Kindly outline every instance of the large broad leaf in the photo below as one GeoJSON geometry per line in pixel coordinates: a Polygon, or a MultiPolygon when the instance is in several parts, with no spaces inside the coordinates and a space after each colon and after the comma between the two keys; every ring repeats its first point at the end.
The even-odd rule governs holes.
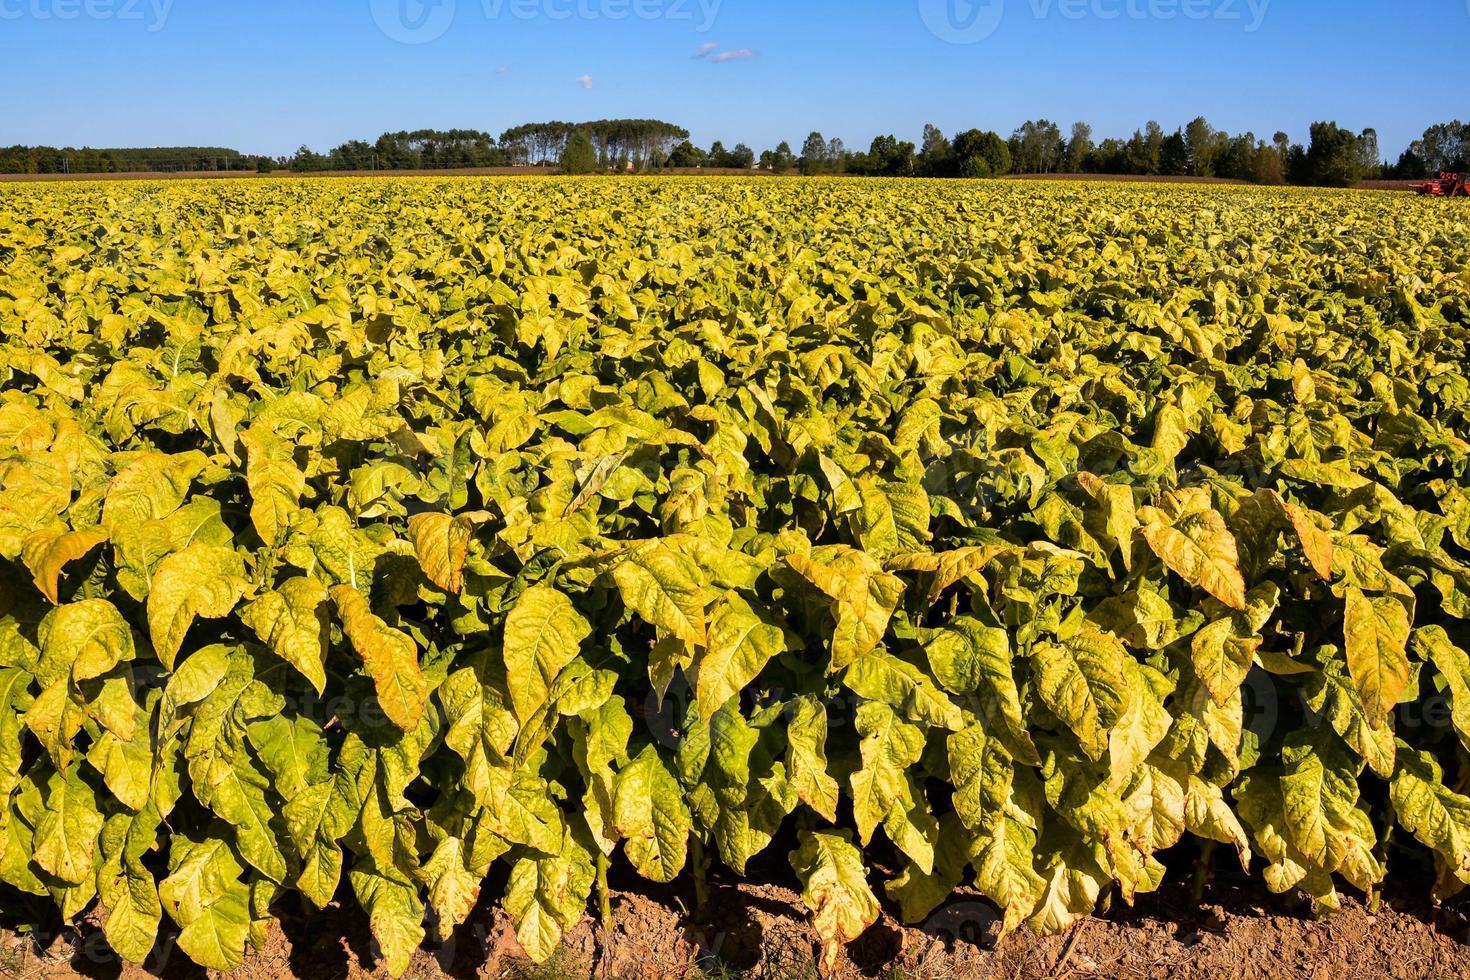
{"type": "Polygon", "coordinates": [[[883,571],[882,566],[871,556],[847,547],[837,546],[812,550],[811,555],[794,555],[787,558],[789,567],[829,599],[836,622],[831,642],[833,672],[845,669],[858,657],[874,650],[882,640],[905,587],[900,579],[883,571]]]}
{"type": "Polygon", "coordinates": [[[1371,598],[1351,586],[1347,589],[1344,629],[1348,667],[1371,725],[1376,729],[1386,726],[1390,715],[1399,702],[1410,677],[1407,645],[1410,638],[1411,616],[1402,599],[1390,596],[1371,598]]]}
{"type": "Polygon", "coordinates": [[[883,823],[895,808],[901,806],[908,792],[908,770],[922,757],[925,741],[921,728],[903,721],[886,703],[868,702],[860,706],[857,713],[857,731],[864,737],[861,745],[862,767],[853,773],[850,779],[854,814],[862,842],[867,845],[878,825],[883,823]]]}
{"type": "Polygon", "coordinates": [[[964,726],[961,709],[941,691],[927,675],[909,663],[880,650],[875,650],[856,659],[844,674],[844,683],[853,691],[865,699],[886,703],[917,724],[954,731],[964,726]]]}
{"type": "Polygon", "coordinates": [[[505,898],[505,906],[515,924],[517,936],[523,949],[535,962],[544,963],[557,952],[563,937],[584,915],[594,876],[591,855],[575,841],[568,830],[557,853],[546,855],[527,854],[513,864],[505,898]]]}
{"type": "Polygon", "coordinates": [[[358,901],[368,914],[373,936],[382,952],[388,972],[392,977],[401,977],[407,972],[412,956],[426,938],[423,926],[424,908],[417,885],[380,873],[368,862],[353,869],[348,875],[358,901]]]}
{"type": "Polygon", "coordinates": [[[328,646],[330,622],[327,589],[314,578],[299,576],[287,580],[275,590],[267,591],[241,609],[239,616],[242,622],[251,628],[271,650],[298,670],[321,695],[325,692],[326,682],[325,664],[328,646]]]}
{"type": "Polygon", "coordinates": [[[743,598],[732,592],[721,598],[710,620],[707,651],[696,661],[696,685],[701,718],[707,722],[727,701],[741,693],[751,684],[770,660],[786,650],[785,634],[781,629],[763,621],[743,598]]]}
{"type": "Polygon", "coordinates": [[[1397,822],[1441,858],[1450,874],[1464,884],[1470,884],[1470,798],[1449,789],[1444,783],[1442,770],[1431,755],[1406,749],[1400,750],[1398,770],[1391,785],[1391,797],[1397,822]]]}
{"type": "Polygon", "coordinates": [[[826,752],[828,732],[828,718],[826,708],[814,697],[808,696],[797,699],[787,728],[787,744],[786,769],[790,784],[801,800],[830,822],[835,822],[840,790],[837,780],[829,773],[826,752]]]}
{"type": "Polygon", "coordinates": [[[503,646],[507,683],[517,719],[524,724],[546,703],[549,689],[564,668],[577,657],[581,644],[591,633],[590,626],[575,609],[565,595],[550,586],[538,585],[524,591],[506,619],[503,646]]]}
{"type": "Polygon", "coordinates": [[[114,605],[105,599],[91,599],[59,607],[46,615],[38,629],[40,656],[33,669],[37,681],[45,689],[68,679],[78,683],[107,675],[119,664],[134,659],[135,651],[132,630],[114,605]]]}
{"type": "Polygon", "coordinates": [[[248,587],[240,554],[229,548],[195,544],[165,559],[154,574],[148,598],[148,622],[154,649],[163,665],[171,670],[188,630],[197,617],[216,619],[229,616],[248,587]]]}
{"type": "Polygon", "coordinates": [[[484,521],[489,515],[473,514],[455,516],[439,513],[428,513],[410,518],[408,528],[420,564],[425,574],[433,584],[447,592],[457,594],[462,590],[464,582],[464,569],[476,524],[484,521]]]}
{"type": "Polygon", "coordinates": [[[1186,581],[1208,593],[1229,607],[1238,610],[1246,609],[1246,585],[1241,571],[1237,543],[1219,513],[1209,510],[1190,514],[1173,525],[1157,521],[1144,525],[1142,534],[1155,554],[1173,571],[1186,581]]]}
{"type": "Polygon", "coordinates": [[[379,702],[390,721],[406,732],[416,728],[424,712],[429,691],[428,684],[420,669],[415,643],[409,636],[388,626],[373,613],[366,599],[351,586],[336,586],[331,591],[345,633],[360,657],[376,689],[379,702]]]}
{"type": "Polygon", "coordinates": [[[655,882],[672,882],[685,865],[692,820],[688,806],[684,802],[682,789],[652,745],[617,776],[613,817],[618,833],[624,837],[627,856],[639,873],[655,882]]]}
{"type": "Polygon", "coordinates": [[[706,641],[706,592],[699,567],[692,561],[660,542],[653,542],[629,548],[613,568],[612,575],[626,605],[644,621],[692,646],[703,646],[706,641]]]}
{"type": "Polygon", "coordinates": [[[61,574],[66,565],[83,557],[109,539],[109,533],[100,526],[69,531],[62,528],[39,531],[27,538],[24,547],[24,562],[32,572],[36,586],[53,604],[59,602],[58,591],[61,574]]]}
{"type": "Polygon", "coordinates": [[[797,850],[790,854],[791,866],[803,883],[803,900],[813,914],[813,924],[823,943],[821,965],[825,976],[832,974],[838,965],[843,946],[857,939],[878,920],[880,911],[876,898],[867,881],[861,854],[853,844],[847,832],[802,832],[797,850]]]}
{"type": "Polygon", "coordinates": [[[104,821],[96,794],[82,778],[79,767],[72,767],[64,773],[52,773],[46,785],[45,808],[36,824],[33,855],[36,865],[61,882],[74,885],[87,881],[93,872],[94,858],[104,821]]]}
{"type": "Polygon", "coordinates": [[[1085,626],[1082,631],[1065,642],[1041,644],[1032,652],[1037,691],[1046,706],[1075,733],[1083,750],[1094,760],[1101,759],[1108,746],[1107,735],[1128,709],[1132,695],[1128,685],[1124,662],[1128,655],[1117,637],[1085,626]]]}
{"type": "Polygon", "coordinates": [[[181,928],[178,945],[196,963],[207,968],[229,972],[238,968],[243,961],[250,928],[249,887],[238,879],[244,869],[225,841],[215,838],[194,839],[175,834],[170,851],[168,877],[159,884],[159,895],[164,909],[181,928]]]}

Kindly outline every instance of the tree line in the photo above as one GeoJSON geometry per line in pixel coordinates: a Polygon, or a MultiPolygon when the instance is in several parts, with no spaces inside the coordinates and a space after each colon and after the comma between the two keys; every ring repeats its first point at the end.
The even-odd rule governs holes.
{"type": "Polygon", "coordinates": [[[245,154],[233,149],[214,147],[96,148],[64,148],[16,145],[0,148],[0,174],[21,174],[168,172],[248,170],[256,169],[260,157],[245,154]]]}
{"type": "MultiPolygon", "coordinates": [[[[1470,169],[1470,126],[1457,122],[1433,126],[1391,165],[1382,160],[1378,134],[1371,128],[1357,134],[1332,122],[1314,122],[1303,145],[1280,131],[1268,141],[1249,133],[1234,135],[1214,128],[1201,116],[1170,134],[1154,121],[1125,139],[1109,138],[1095,142],[1092,127],[1080,121],[1065,134],[1057,124],[1045,119],[1026,122],[1007,137],[991,131],[968,130],[949,137],[933,125],[926,126],[919,145],[889,135],[876,138],[867,152],[845,150],[839,140],[826,140],[819,131],[808,136],[798,157],[783,143],[772,155],[761,157],[761,168],[810,174],[831,173],[931,177],[986,177],[1011,175],[1078,174],[1218,178],[1268,184],[1348,186],[1367,179],[1419,179],[1442,171],[1470,169]]],[[[695,148],[680,146],[674,152],[697,155],[695,148]]]]}
{"type": "Polygon", "coordinates": [[[475,130],[425,130],[385,133],[375,141],[351,140],[321,154],[304,145],[293,156],[276,158],[217,148],[81,149],[18,146],[0,149],[0,173],[42,174],[257,169],[305,172],[489,168],[533,165],[575,172],[713,169],[783,173],[934,177],[981,177],[1061,173],[1109,175],[1214,177],[1259,183],[1346,186],[1365,179],[1420,179],[1447,170],[1470,171],[1470,125],[1459,121],[1433,125],[1391,164],[1384,161],[1376,130],[1354,132],[1328,121],[1313,123],[1303,143],[1280,131],[1269,139],[1217,130],[1202,116],[1170,133],[1153,121],[1126,138],[1095,139],[1091,125],[1078,121],[1066,131],[1048,119],[1028,121],[1007,136],[975,128],[950,135],[927,125],[918,144],[892,135],[877,136],[865,151],[848,149],[841,140],[811,132],[797,153],[787,141],[758,153],[744,142],[729,148],[719,140],[707,150],[693,145],[685,128],[659,120],[619,119],[576,123],[557,121],[520,125],[497,135],[475,130]]]}

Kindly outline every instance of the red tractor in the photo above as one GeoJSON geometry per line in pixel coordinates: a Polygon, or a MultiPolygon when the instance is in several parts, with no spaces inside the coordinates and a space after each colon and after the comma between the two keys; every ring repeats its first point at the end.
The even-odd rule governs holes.
{"type": "Polygon", "coordinates": [[[1415,192],[1422,196],[1445,197],[1453,198],[1470,196],[1470,187],[1467,187],[1467,177],[1464,173],[1442,172],[1436,180],[1432,180],[1415,186],[1415,192]]]}

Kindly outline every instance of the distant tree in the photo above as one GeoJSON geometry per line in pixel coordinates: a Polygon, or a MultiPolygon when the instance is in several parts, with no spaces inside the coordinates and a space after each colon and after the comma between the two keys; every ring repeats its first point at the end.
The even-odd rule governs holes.
{"type": "Polygon", "coordinates": [[[573,134],[561,156],[561,171],[565,174],[590,174],[599,170],[600,166],[596,149],[591,138],[587,132],[579,129],[573,134]]]}
{"type": "Polygon", "coordinates": [[[917,165],[919,175],[931,177],[943,177],[954,176],[955,170],[952,146],[941,130],[932,124],[927,124],[925,128],[917,165]]]}
{"type": "Polygon", "coordinates": [[[828,145],[826,140],[820,132],[812,132],[805,141],[800,159],[800,169],[803,174],[810,175],[822,173],[827,169],[828,155],[828,145]]]}
{"type": "Polygon", "coordinates": [[[1062,165],[1065,146],[1059,127],[1049,120],[1027,121],[1011,135],[1009,146],[1013,169],[1020,173],[1053,173],[1062,165]]]}
{"type": "Polygon", "coordinates": [[[844,173],[847,169],[847,154],[844,143],[840,138],[834,137],[827,143],[827,160],[828,170],[833,173],[844,173]]]}
{"type": "Polygon", "coordinates": [[[1173,134],[1164,138],[1160,153],[1159,174],[1167,176],[1184,176],[1189,174],[1191,164],[1188,143],[1182,131],[1177,131],[1173,134]]]}
{"type": "Polygon", "coordinates": [[[875,137],[868,154],[868,169],[870,173],[880,176],[911,176],[915,169],[915,146],[912,142],[900,141],[893,135],[875,137]]]}
{"type": "Polygon", "coordinates": [[[786,173],[795,168],[797,161],[789,143],[783,140],[772,154],[772,170],[776,173],[786,173]]]}
{"type": "Polygon", "coordinates": [[[1371,127],[1364,130],[1359,136],[1362,168],[1364,176],[1371,177],[1381,177],[1384,167],[1377,130],[1371,127]]]}
{"type": "Polygon", "coordinates": [[[1202,115],[1190,122],[1184,132],[1188,158],[1188,173],[1196,176],[1207,177],[1215,175],[1214,165],[1217,148],[1217,139],[1216,132],[1202,115]]]}
{"type": "Polygon", "coordinates": [[[1433,176],[1443,171],[1463,172],[1470,169],[1470,125],[1457,120],[1452,122],[1437,124],[1428,128],[1420,139],[1411,144],[1409,152],[1422,163],[1423,176],[1433,176]]]}
{"type": "Polygon", "coordinates": [[[1402,153],[1397,163],[1392,169],[1392,176],[1397,179],[1420,179],[1429,176],[1424,162],[1412,147],[1402,153]]]}
{"type": "Polygon", "coordinates": [[[1135,168],[1133,172],[1142,175],[1159,175],[1162,171],[1162,159],[1163,147],[1166,137],[1160,124],[1156,121],[1149,120],[1139,140],[1138,151],[1134,160],[1135,168]]]}
{"type": "Polygon", "coordinates": [[[1258,184],[1278,185],[1286,182],[1286,158],[1278,145],[1269,145],[1262,142],[1257,145],[1254,159],[1252,179],[1258,184]]]}
{"type": "Polygon", "coordinates": [[[952,148],[956,175],[967,178],[978,178],[1003,176],[1011,171],[1011,159],[1008,144],[997,133],[972,129],[959,134],[954,139],[952,148]]]}
{"type": "Polygon", "coordinates": [[[1066,170],[1071,173],[1081,173],[1094,150],[1092,126],[1080,121],[1073,124],[1071,136],[1066,145],[1066,170]]]}
{"type": "Polygon", "coordinates": [[[1274,134],[1273,141],[1273,145],[1284,165],[1285,161],[1289,158],[1292,144],[1289,135],[1283,131],[1279,131],[1274,134]]]}
{"type": "Polygon", "coordinates": [[[707,156],[704,151],[694,146],[690,141],[685,140],[673,148],[668,159],[668,165],[672,168],[696,168],[704,166],[707,160],[707,156]]]}
{"type": "Polygon", "coordinates": [[[329,159],[325,156],[314,152],[308,146],[302,145],[291,159],[290,169],[296,172],[317,172],[329,170],[329,159]]]}
{"type": "Polygon", "coordinates": [[[755,155],[752,149],[744,143],[736,145],[729,158],[731,166],[738,169],[747,170],[751,169],[755,163],[755,155]]]}
{"type": "Polygon", "coordinates": [[[1348,187],[1364,177],[1364,155],[1361,137],[1333,122],[1317,122],[1312,125],[1305,161],[1307,183],[1319,186],[1348,187]]]}

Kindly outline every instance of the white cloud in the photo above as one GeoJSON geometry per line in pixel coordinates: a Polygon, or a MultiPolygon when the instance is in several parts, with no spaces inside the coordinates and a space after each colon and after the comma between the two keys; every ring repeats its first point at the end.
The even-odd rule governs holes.
{"type": "Polygon", "coordinates": [[[731,51],[722,52],[714,55],[712,60],[716,63],[725,63],[740,60],[751,59],[758,56],[758,52],[747,48],[731,51]]]}
{"type": "Polygon", "coordinates": [[[693,57],[696,59],[702,59],[706,58],[718,50],[719,45],[714,42],[707,42],[701,45],[693,57]]]}
{"type": "Polygon", "coordinates": [[[502,75],[507,74],[511,69],[507,66],[501,66],[496,69],[496,74],[502,75]]]}
{"type": "Polygon", "coordinates": [[[584,90],[591,91],[594,87],[594,81],[592,76],[584,74],[576,79],[577,84],[581,86],[584,90]]]}

